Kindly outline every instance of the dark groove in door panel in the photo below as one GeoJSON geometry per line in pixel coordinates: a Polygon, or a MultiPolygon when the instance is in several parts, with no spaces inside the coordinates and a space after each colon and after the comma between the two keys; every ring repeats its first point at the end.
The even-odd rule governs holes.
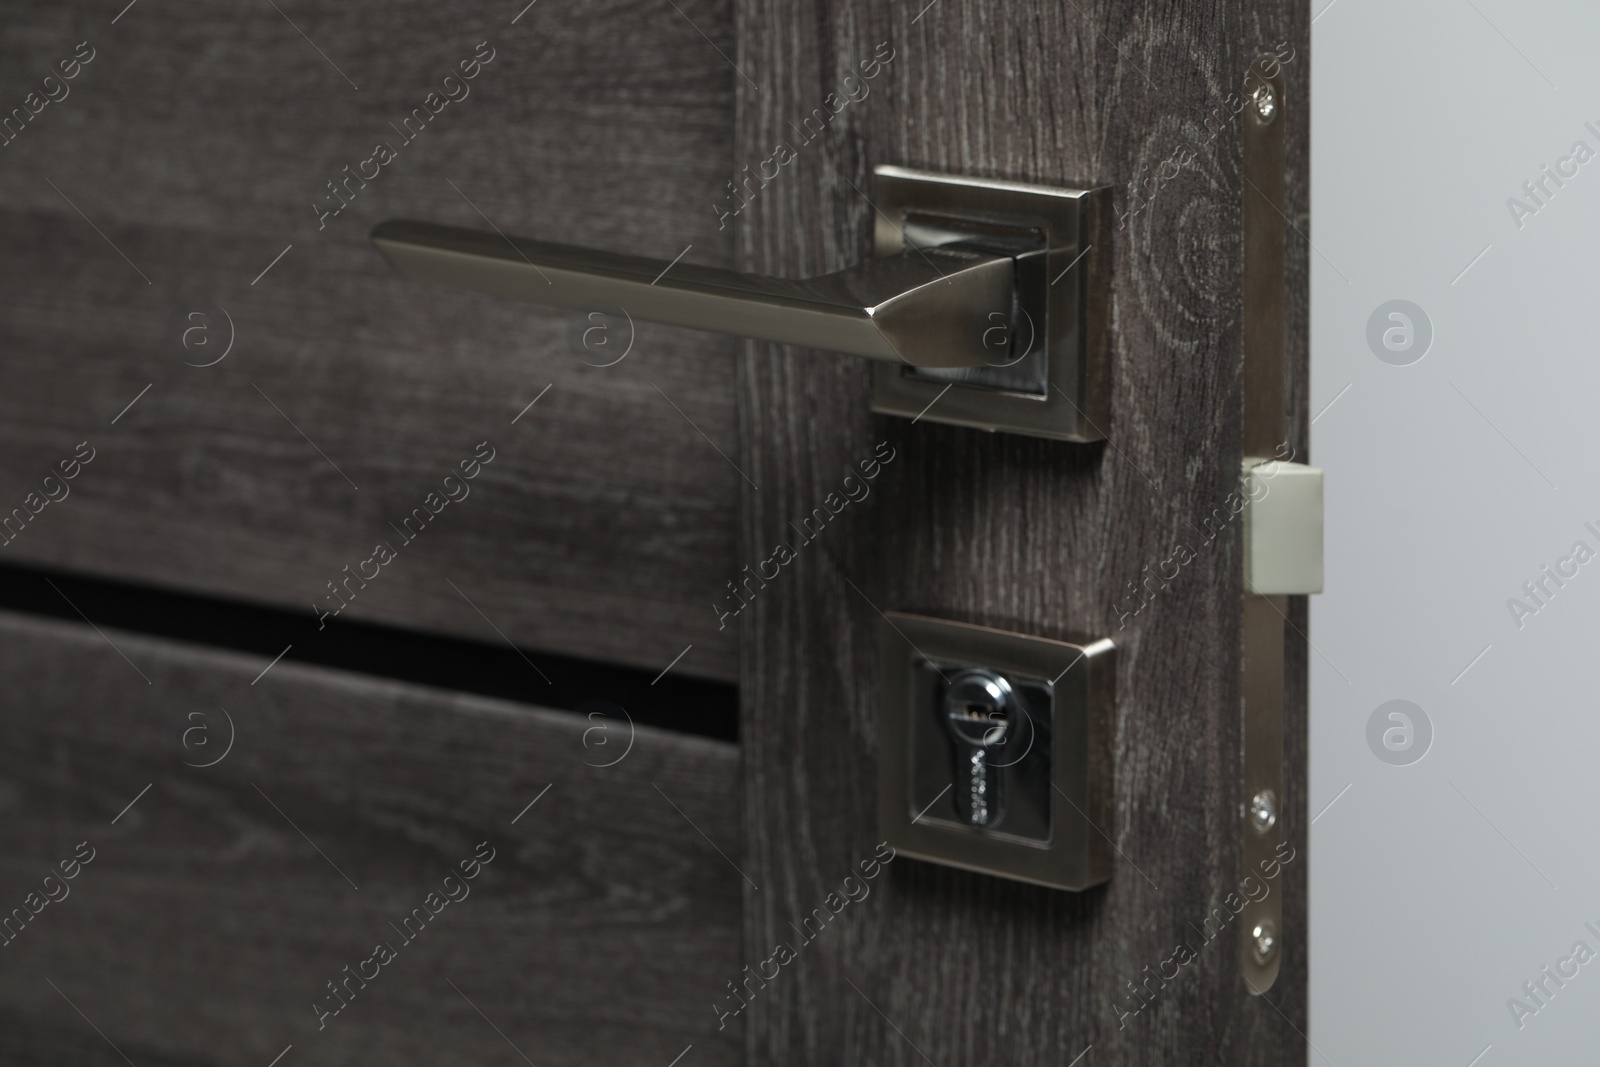
{"type": "Polygon", "coordinates": [[[693,677],[675,668],[660,676],[647,671],[533,650],[492,645],[368,623],[336,620],[320,631],[306,614],[47,570],[0,565],[0,609],[22,612],[145,633],[198,645],[262,655],[262,665],[291,645],[283,661],[316,664],[342,670],[558,709],[592,711],[591,702],[604,701],[623,708],[632,722],[725,741],[738,740],[737,690],[734,686],[693,677]]]}

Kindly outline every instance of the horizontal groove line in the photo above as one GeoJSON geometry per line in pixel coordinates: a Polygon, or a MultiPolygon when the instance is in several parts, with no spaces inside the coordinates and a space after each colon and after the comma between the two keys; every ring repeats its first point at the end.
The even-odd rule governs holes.
{"type": "Polygon", "coordinates": [[[682,663],[667,673],[543,652],[342,619],[319,631],[308,625],[308,614],[51,569],[0,565],[0,609],[81,623],[86,617],[96,625],[208,648],[230,650],[270,658],[292,645],[284,660],[566,711],[588,710],[589,703],[602,700],[620,706],[634,723],[728,742],[738,741],[738,689],[733,685],[685,675],[682,663]]]}

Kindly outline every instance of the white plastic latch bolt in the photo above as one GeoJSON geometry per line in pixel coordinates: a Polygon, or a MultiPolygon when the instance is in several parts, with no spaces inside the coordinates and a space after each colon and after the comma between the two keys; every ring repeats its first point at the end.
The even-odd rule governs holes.
{"type": "Polygon", "coordinates": [[[1244,513],[1245,592],[1261,595],[1298,595],[1323,592],[1323,470],[1305,465],[1271,459],[1245,458],[1244,471],[1248,503],[1244,513]]]}

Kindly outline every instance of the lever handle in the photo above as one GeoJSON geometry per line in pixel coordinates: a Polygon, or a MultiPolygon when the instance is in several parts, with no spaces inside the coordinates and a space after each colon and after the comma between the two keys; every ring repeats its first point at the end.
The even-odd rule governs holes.
{"type": "Polygon", "coordinates": [[[614,303],[634,318],[822,349],[925,368],[981,367],[1005,359],[1004,341],[997,352],[995,337],[1008,337],[1016,303],[1014,258],[948,245],[873,258],[851,268],[811,279],[785,280],[414,221],[389,219],[374,226],[370,239],[400,276],[558,308],[589,310],[614,303]]]}

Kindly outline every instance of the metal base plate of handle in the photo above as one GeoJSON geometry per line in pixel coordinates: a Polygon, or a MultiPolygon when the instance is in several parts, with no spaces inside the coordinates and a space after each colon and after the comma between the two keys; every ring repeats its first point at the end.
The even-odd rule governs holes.
{"type": "Polygon", "coordinates": [[[1110,187],[1078,189],[930,173],[891,166],[875,168],[875,256],[886,257],[951,245],[1012,256],[1016,269],[1016,304],[1009,316],[991,313],[983,342],[990,355],[985,366],[949,370],[885,365],[873,367],[873,409],[880,412],[995,431],[1073,441],[1104,440],[1109,426],[1109,347],[1110,187]]]}

